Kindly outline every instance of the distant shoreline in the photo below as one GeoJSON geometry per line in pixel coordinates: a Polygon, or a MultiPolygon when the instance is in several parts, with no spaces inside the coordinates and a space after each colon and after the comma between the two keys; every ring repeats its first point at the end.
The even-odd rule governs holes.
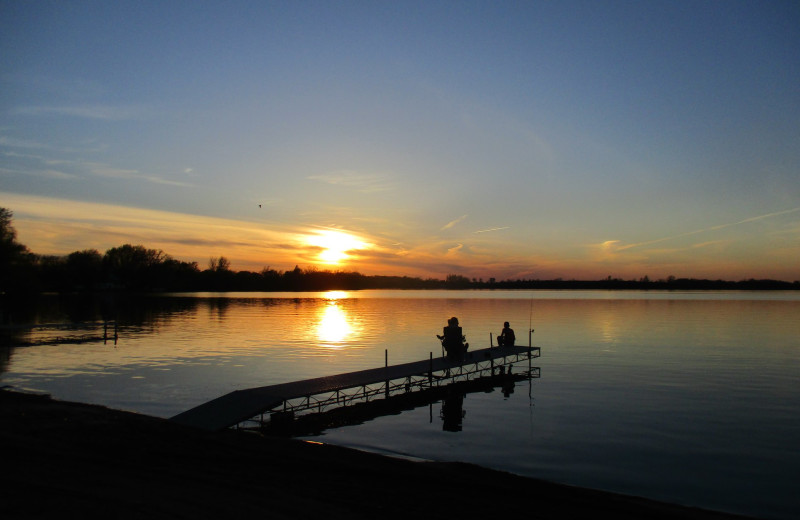
{"type": "Polygon", "coordinates": [[[158,294],[180,292],[311,292],[340,290],[347,291],[370,290],[446,290],[453,291],[486,290],[556,290],[659,291],[800,291],[800,281],[791,282],[767,279],[753,279],[737,281],[698,279],[638,280],[605,279],[601,280],[547,280],[485,281],[461,279],[457,280],[444,280],[386,276],[366,276],[355,273],[318,272],[297,275],[291,283],[264,284],[257,273],[243,272],[231,273],[227,279],[215,284],[190,284],[173,287],[123,286],[107,285],[90,289],[82,286],[40,288],[34,291],[24,291],[0,292],[0,301],[5,297],[21,297],[39,294],[108,294],[129,293],[158,294]]]}

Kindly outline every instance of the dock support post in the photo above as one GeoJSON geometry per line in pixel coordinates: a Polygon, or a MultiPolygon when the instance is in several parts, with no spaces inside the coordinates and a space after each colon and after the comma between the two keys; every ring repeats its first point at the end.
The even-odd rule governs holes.
{"type": "Polygon", "coordinates": [[[532,343],[532,334],[535,330],[529,328],[529,336],[528,353],[528,357],[529,375],[531,370],[532,348],[533,348],[532,343]]]}
{"type": "MultiPolygon", "coordinates": [[[[388,399],[390,395],[390,391],[389,389],[390,385],[390,381],[388,378],[385,382],[386,387],[385,388],[385,397],[388,399]]],[[[388,368],[388,349],[385,349],[385,368],[388,368]]]]}
{"type": "Polygon", "coordinates": [[[429,371],[429,388],[432,388],[432,363],[433,357],[432,352],[430,352],[429,371]]]}

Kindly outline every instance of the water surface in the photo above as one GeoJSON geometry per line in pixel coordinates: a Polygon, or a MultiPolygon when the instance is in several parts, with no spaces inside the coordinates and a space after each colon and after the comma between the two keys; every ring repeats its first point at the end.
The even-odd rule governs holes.
{"type": "Polygon", "coordinates": [[[40,323],[25,338],[32,341],[101,331],[104,318],[118,320],[119,342],[51,345],[11,349],[3,363],[2,384],[52,394],[57,398],[95,403],[167,417],[234,390],[381,366],[387,351],[390,364],[424,359],[441,349],[435,337],[450,316],[457,316],[473,348],[485,347],[508,320],[524,344],[530,327],[534,329],[533,343],[542,348],[541,379],[520,383],[508,397],[499,391],[466,395],[461,432],[443,430],[442,403],[323,433],[319,440],[371,450],[431,459],[466,461],[544,479],[769,518],[792,518],[800,515],[795,493],[800,466],[798,451],[800,400],[800,300],[796,292],[440,291],[367,291],[348,293],[253,293],[176,295],[130,301],[53,301],[41,303],[30,319],[40,323]]]}

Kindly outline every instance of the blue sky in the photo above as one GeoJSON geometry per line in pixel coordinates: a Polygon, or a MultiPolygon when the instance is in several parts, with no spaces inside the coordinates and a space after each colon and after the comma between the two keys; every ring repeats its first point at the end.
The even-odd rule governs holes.
{"type": "Polygon", "coordinates": [[[144,244],[205,266],[210,256],[227,255],[235,269],[315,267],[387,274],[516,278],[682,277],[800,279],[800,5],[796,2],[679,1],[671,2],[33,2],[6,0],[0,6],[0,203],[13,211],[20,241],[39,254],[62,254],[91,247],[102,251],[126,243],[144,244]],[[349,254],[318,256],[337,247],[349,254]]]}

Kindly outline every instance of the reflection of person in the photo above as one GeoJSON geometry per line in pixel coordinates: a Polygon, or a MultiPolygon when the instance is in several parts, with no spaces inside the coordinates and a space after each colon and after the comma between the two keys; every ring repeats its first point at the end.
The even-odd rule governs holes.
{"type": "Polygon", "coordinates": [[[509,322],[504,322],[504,327],[501,333],[497,338],[498,342],[498,346],[514,346],[515,340],[515,335],[513,329],[510,328],[509,322]]]}
{"type": "Polygon", "coordinates": [[[462,357],[468,348],[468,343],[466,343],[466,339],[462,332],[462,328],[458,324],[458,320],[455,316],[448,320],[448,326],[443,328],[443,335],[436,335],[442,342],[448,357],[455,358],[462,357]]]}
{"type": "Polygon", "coordinates": [[[443,421],[443,431],[458,432],[462,431],[463,419],[466,413],[463,409],[464,394],[456,390],[450,390],[443,401],[440,416],[443,421]]]}

